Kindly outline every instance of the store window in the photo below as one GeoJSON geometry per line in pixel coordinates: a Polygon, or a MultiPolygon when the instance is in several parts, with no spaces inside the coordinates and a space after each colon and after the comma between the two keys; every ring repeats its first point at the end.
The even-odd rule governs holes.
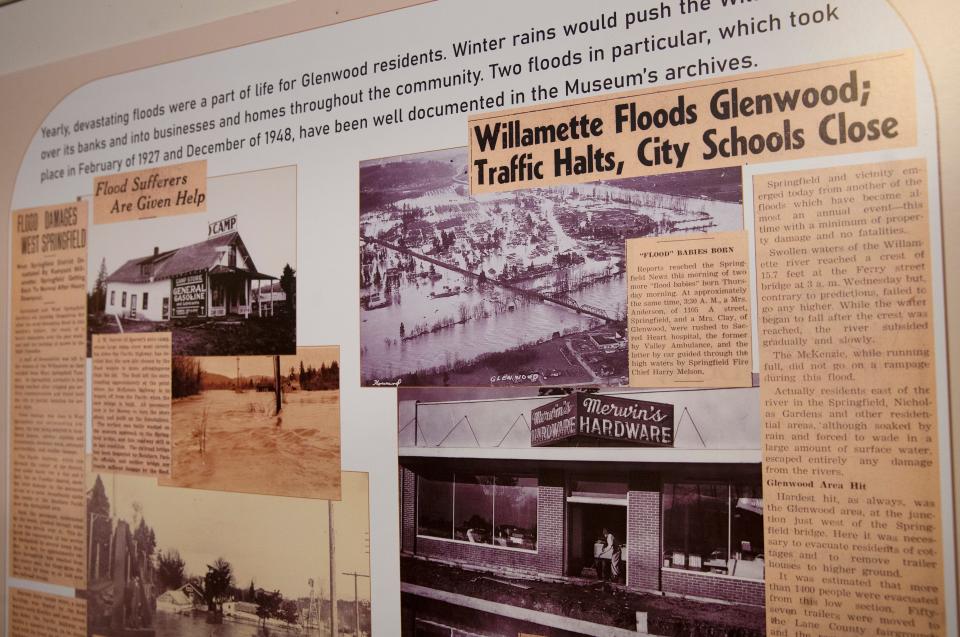
{"type": "Polygon", "coordinates": [[[453,539],[453,481],[442,477],[434,480],[420,475],[418,482],[418,534],[440,538],[453,539]]]}
{"type": "Polygon", "coordinates": [[[665,567],[755,579],[764,579],[763,535],[763,504],[760,486],[719,483],[669,483],[664,485],[662,498],[664,563],[665,567]]]}
{"type": "Polygon", "coordinates": [[[494,543],[501,546],[531,550],[536,550],[538,494],[538,483],[535,477],[519,477],[497,476],[494,487],[494,504],[495,530],[494,543]]]}
{"type": "Polygon", "coordinates": [[[533,477],[506,475],[481,475],[458,473],[449,473],[445,475],[421,475],[418,479],[418,512],[417,527],[419,535],[504,548],[536,550],[538,491],[537,479],[533,477]]]}
{"type": "Polygon", "coordinates": [[[491,544],[493,533],[493,510],[494,506],[493,489],[494,478],[490,476],[477,476],[457,474],[454,486],[454,519],[456,524],[454,532],[454,539],[474,543],[491,544]]]}

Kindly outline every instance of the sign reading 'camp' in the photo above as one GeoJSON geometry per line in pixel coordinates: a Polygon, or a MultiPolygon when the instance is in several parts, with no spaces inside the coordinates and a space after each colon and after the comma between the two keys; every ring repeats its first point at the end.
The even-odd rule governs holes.
{"type": "Polygon", "coordinates": [[[674,405],[595,394],[577,394],[565,397],[532,410],[531,415],[531,446],[540,446],[560,444],[584,446],[610,444],[672,447],[674,443],[674,405]]]}
{"type": "Polygon", "coordinates": [[[230,232],[236,228],[237,220],[236,214],[228,217],[211,222],[208,225],[208,237],[211,237],[230,232]]]}

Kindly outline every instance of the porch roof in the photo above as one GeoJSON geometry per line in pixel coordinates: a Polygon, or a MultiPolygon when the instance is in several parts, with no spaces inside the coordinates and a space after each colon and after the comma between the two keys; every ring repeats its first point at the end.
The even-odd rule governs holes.
{"type": "Polygon", "coordinates": [[[221,265],[217,265],[208,271],[210,275],[238,275],[244,278],[255,280],[276,280],[277,277],[254,271],[246,270],[240,268],[221,265]]]}

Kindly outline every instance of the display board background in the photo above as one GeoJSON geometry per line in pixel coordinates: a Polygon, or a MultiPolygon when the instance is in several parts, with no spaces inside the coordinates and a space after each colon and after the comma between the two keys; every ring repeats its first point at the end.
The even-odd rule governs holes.
{"type": "MultiPolygon", "coordinates": [[[[10,210],[15,179],[28,144],[46,115],[70,92],[87,83],[106,76],[207,53],[419,3],[390,0],[368,0],[352,3],[341,0],[327,3],[294,2],[255,13],[231,17],[209,25],[197,26],[198,14],[190,4],[176,13],[168,5],[164,23],[150,23],[134,12],[100,24],[97,30],[77,29],[77,22],[67,19],[44,23],[43,30],[28,34],[39,45],[32,63],[21,48],[18,57],[7,56],[18,43],[0,37],[0,60],[22,67],[38,61],[47,61],[43,42],[68,42],[65,33],[82,33],[82,49],[59,49],[64,56],[91,49],[91,43],[108,45],[127,40],[130,33],[139,38],[186,26],[183,30],[0,76],[0,175],[0,205],[6,218],[10,210]],[[144,32],[145,23],[155,29],[144,32]],[[139,23],[136,32],[129,25],[139,23]]],[[[960,183],[950,176],[960,174],[960,128],[955,120],[960,94],[956,71],[960,63],[960,46],[950,28],[960,20],[960,6],[950,0],[910,3],[905,0],[888,0],[912,31],[933,83],[938,120],[944,250],[951,404],[960,402],[960,384],[955,362],[960,359],[960,345],[949,329],[960,310],[960,252],[951,239],[960,235],[960,183]]],[[[7,511],[7,428],[0,441],[0,505],[7,511]]],[[[378,592],[399,585],[398,575],[373,583],[375,614],[381,610],[378,592]]],[[[0,293],[4,299],[9,293],[9,264],[6,258],[0,260],[0,293]]],[[[8,344],[9,310],[6,303],[0,317],[4,353],[8,344]]],[[[0,386],[7,388],[9,368],[5,355],[0,360],[0,386]]],[[[263,0],[230,7],[236,12],[272,3],[263,0]]],[[[0,224],[0,245],[9,246],[9,224],[0,224]]],[[[42,4],[31,2],[11,9],[46,11],[42,4]]],[[[7,390],[0,392],[0,413],[7,414],[7,390]]],[[[2,516],[0,539],[6,547],[7,515],[2,516]]],[[[956,428],[952,430],[954,457],[960,443],[956,428]]],[[[6,604],[6,582],[0,577],[0,591],[6,604]]],[[[6,574],[6,554],[0,551],[0,565],[6,574]]],[[[374,515],[372,520],[392,524],[396,522],[374,515]]],[[[384,552],[381,557],[393,561],[395,553],[384,552]]],[[[396,573],[394,565],[379,574],[396,573]]]]}

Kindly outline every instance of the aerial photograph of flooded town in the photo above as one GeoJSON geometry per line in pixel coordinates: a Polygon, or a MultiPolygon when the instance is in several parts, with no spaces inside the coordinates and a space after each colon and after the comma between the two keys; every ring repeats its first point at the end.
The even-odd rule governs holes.
{"type": "Polygon", "coordinates": [[[126,475],[90,473],[87,482],[87,590],[80,593],[86,600],[88,637],[234,637],[370,635],[369,482],[367,473],[343,472],[343,499],[335,502],[193,490],[159,486],[154,478],[126,475]],[[331,598],[336,599],[336,613],[331,613],[331,598]]]}
{"type": "Polygon", "coordinates": [[[282,356],[208,357],[174,357],[172,361],[171,475],[161,482],[175,486],[287,496],[339,499],[340,436],[339,347],[299,347],[296,355],[282,356]]]}
{"type": "Polygon", "coordinates": [[[360,241],[361,374],[363,385],[434,385],[471,386],[596,384],[614,386],[627,385],[625,239],[637,237],[740,230],[743,226],[741,173],[739,167],[471,196],[469,190],[466,147],[362,162],[360,166],[360,241]]]}

